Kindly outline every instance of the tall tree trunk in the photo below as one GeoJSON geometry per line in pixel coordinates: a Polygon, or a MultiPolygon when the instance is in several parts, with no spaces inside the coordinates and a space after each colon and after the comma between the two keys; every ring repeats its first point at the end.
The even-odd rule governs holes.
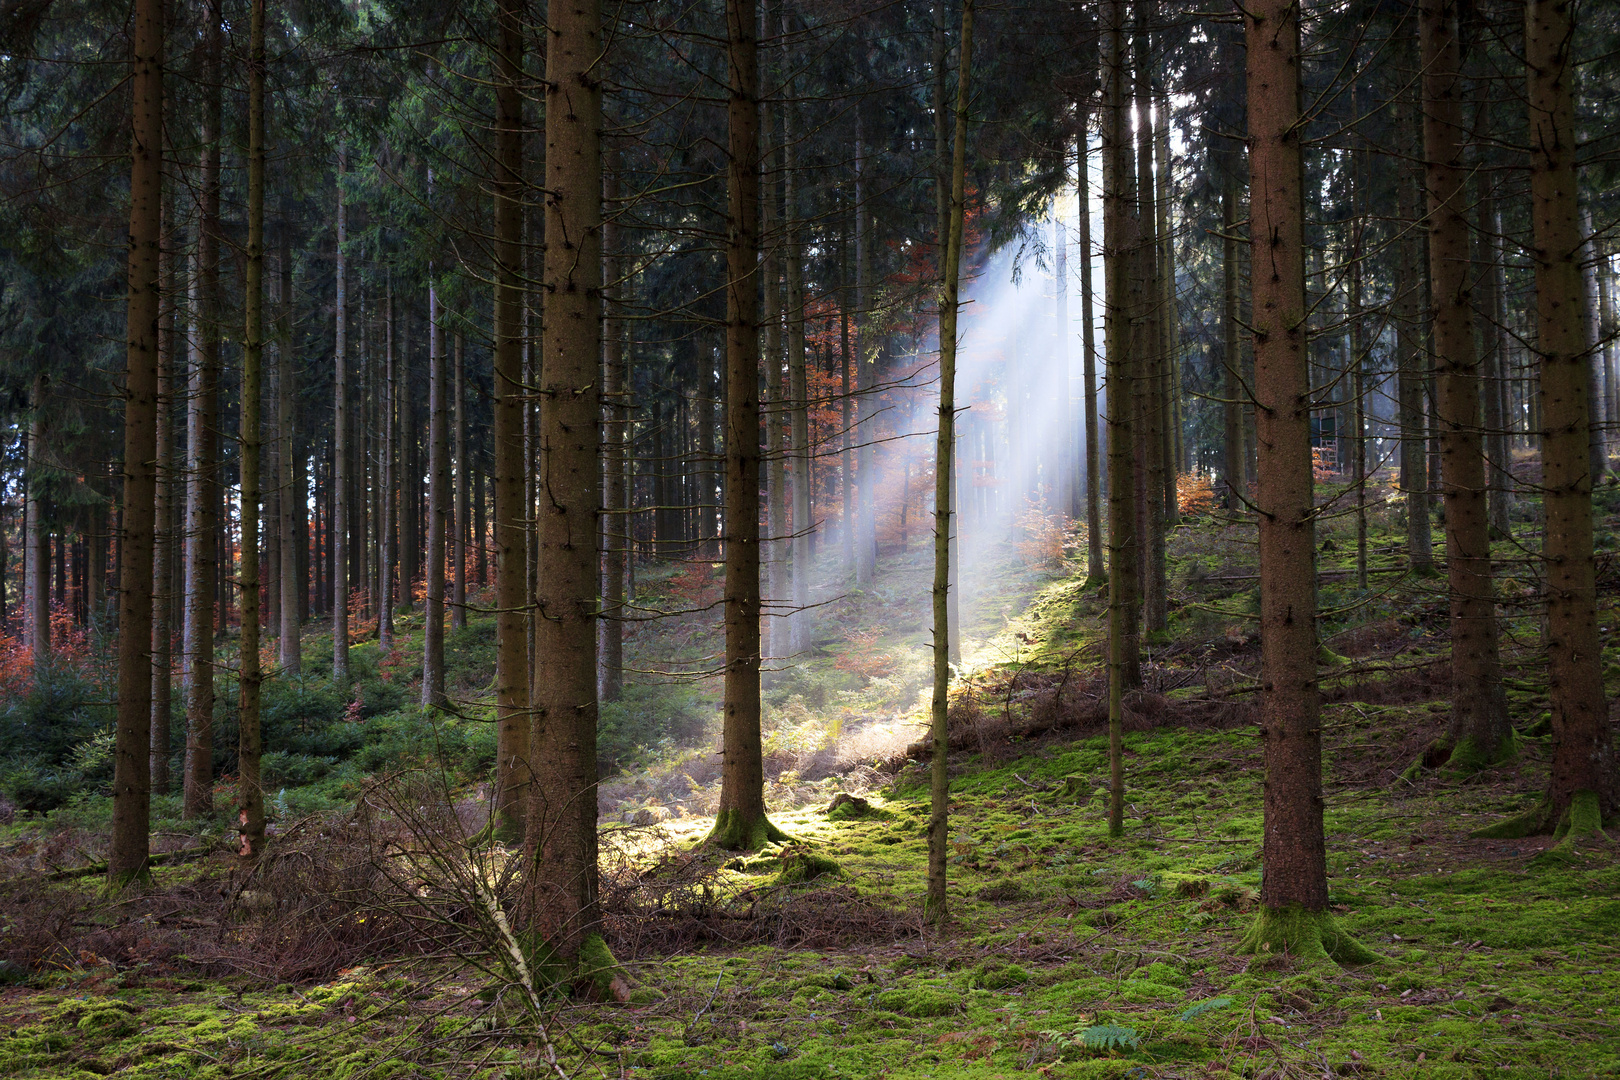
{"type": "Polygon", "coordinates": [[[606,284],[603,356],[603,504],[608,512],[603,516],[602,609],[598,630],[599,652],[598,696],[601,701],[618,701],[623,689],[623,638],[629,546],[634,534],[626,472],[631,423],[628,396],[625,336],[629,324],[623,319],[624,285],[621,281],[629,261],[623,253],[624,235],[617,223],[617,157],[605,169],[603,191],[605,206],[602,232],[603,277],[606,284]]]}
{"type": "Polygon", "coordinates": [[[1140,348],[1137,357],[1135,385],[1141,429],[1134,433],[1140,450],[1144,487],[1139,493],[1138,521],[1141,528],[1142,597],[1144,628],[1150,637],[1167,631],[1168,606],[1165,533],[1167,516],[1164,494],[1167,465],[1164,440],[1166,415],[1163,372],[1165,365],[1160,312],[1161,299],[1157,202],[1154,169],[1154,123],[1150,85],[1151,43],[1146,29],[1154,17],[1153,0],[1137,0],[1134,50],[1137,174],[1137,198],[1139,238],[1135,251],[1140,267],[1135,329],[1140,348]]]}
{"type": "MultiPolygon", "coordinates": [[[[853,425],[855,421],[855,384],[852,377],[853,353],[850,330],[850,316],[847,299],[840,303],[841,427],[840,472],[842,503],[840,523],[844,574],[856,573],[856,538],[858,530],[856,508],[857,494],[854,475],[855,461],[853,425]]],[[[841,244],[841,277],[848,282],[847,243],[841,244]]]]}
{"type": "MultiPolygon", "coordinates": [[[[156,472],[153,594],[152,673],[149,766],[151,790],[165,793],[169,786],[170,730],[173,698],[173,598],[176,582],[174,553],[180,536],[175,519],[176,476],[174,411],[177,398],[174,374],[176,277],[172,250],[162,242],[163,230],[160,226],[159,274],[158,387],[154,457],[156,472]]],[[[172,202],[163,212],[166,225],[172,218],[172,202]]]]}
{"type": "MultiPolygon", "coordinates": [[[[726,387],[726,426],[725,661],[722,786],[719,809],[710,841],[727,850],[752,850],[785,836],[768,821],[764,802],[760,695],[759,404],[759,320],[758,305],[760,182],[759,94],[757,62],[757,0],[726,0],[726,17],[729,78],[726,387]]],[[[846,508],[846,528],[854,527],[846,508]]]]}
{"type": "Polygon", "coordinates": [[[450,486],[448,432],[448,359],[445,355],[443,317],[436,281],[429,277],[430,396],[426,574],[422,705],[443,708],[447,703],[445,692],[445,565],[446,543],[450,520],[450,486]]]}
{"type": "Polygon", "coordinates": [[[495,81],[494,236],[494,353],[493,460],[496,637],[497,772],[495,804],[497,830],[509,837],[521,834],[531,780],[529,690],[524,589],[526,574],[523,419],[522,193],[524,186],[523,137],[523,26],[528,14],[526,0],[499,0],[497,42],[491,58],[495,81]]]}
{"type": "Polygon", "coordinates": [[[1490,177],[1479,174],[1477,181],[1478,227],[1475,234],[1474,269],[1479,291],[1476,312],[1481,369],[1483,416],[1483,441],[1488,492],[1488,518],[1492,532],[1501,538],[1511,534],[1510,456],[1508,450],[1508,419],[1505,394],[1507,364],[1504,333],[1505,307],[1499,221],[1490,177]]]}
{"type": "Polygon", "coordinates": [[[1233,154],[1226,161],[1222,186],[1223,344],[1223,458],[1224,506],[1234,513],[1244,507],[1243,406],[1246,395],[1242,377],[1241,348],[1239,342],[1239,279],[1237,230],[1240,224],[1238,203],[1240,192],[1237,155],[1233,154]]]}
{"type": "Polygon", "coordinates": [[[248,171],[244,323],[239,424],[240,449],[240,564],[241,620],[239,674],[238,740],[240,857],[246,863],[255,863],[262,853],[265,833],[265,812],[261,778],[259,566],[262,360],[265,335],[263,313],[265,154],[265,0],[252,0],[250,9],[248,75],[248,171]]]}
{"type": "Polygon", "coordinates": [[[417,577],[420,540],[417,509],[422,477],[417,456],[418,441],[415,420],[410,343],[410,305],[405,302],[391,320],[398,339],[394,357],[396,367],[394,397],[395,420],[398,441],[393,450],[395,479],[392,488],[395,495],[393,515],[394,547],[397,564],[394,609],[396,614],[411,612],[414,608],[414,588],[417,577]]]}
{"type": "MultiPolygon", "coordinates": [[[[940,925],[947,919],[947,861],[949,832],[948,715],[950,613],[947,602],[951,584],[950,576],[955,442],[955,392],[960,266],[964,229],[967,116],[970,101],[975,1],[962,0],[954,139],[951,146],[950,195],[944,223],[947,230],[935,243],[942,251],[940,271],[939,322],[940,397],[936,424],[934,515],[934,561],[932,589],[933,677],[930,720],[931,766],[928,873],[925,914],[940,925]]],[[[942,44],[945,3],[936,4],[935,109],[941,111],[944,103],[943,72],[945,55],[942,44]]],[[[936,162],[944,156],[941,121],[936,120],[936,162]]]]}
{"type": "Polygon", "coordinates": [[[385,286],[383,318],[384,330],[384,368],[381,398],[381,491],[378,503],[379,539],[378,568],[378,631],[380,648],[385,651],[392,648],[395,637],[394,567],[396,560],[396,539],[399,499],[396,458],[399,436],[397,420],[398,402],[398,383],[393,335],[394,327],[394,298],[391,274],[385,286]]]}
{"type": "Polygon", "coordinates": [[[1540,357],[1545,535],[1543,551],[1553,750],[1544,827],[1569,821],[1571,837],[1589,831],[1620,810],[1620,783],[1608,722],[1597,621],[1593,544],[1592,475],[1589,459],[1588,359],[1585,326],[1570,314],[1582,310],[1580,262],[1582,241],[1577,204],[1572,44],[1575,38],[1571,6],[1554,0],[1528,0],[1525,37],[1531,154],[1532,245],[1537,301],[1536,351],[1540,357]]]}
{"type": "Polygon", "coordinates": [[[765,388],[764,410],[767,535],[762,544],[766,586],[762,606],[765,626],[763,656],[777,658],[789,655],[787,621],[783,616],[787,563],[783,556],[787,546],[788,521],[785,458],[783,443],[786,403],[784,399],[781,258],[782,247],[778,227],[778,164],[774,115],[768,105],[761,108],[768,149],[765,154],[762,212],[762,236],[767,240],[763,260],[763,321],[765,388]]]}
{"type": "Polygon", "coordinates": [[[1089,177],[1089,117],[1082,106],[1080,123],[1078,184],[1077,199],[1079,211],[1078,256],[1080,272],[1084,394],[1083,415],[1085,434],[1085,510],[1087,525],[1087,580],[1094,584],[1103,582],[1105,574],[1101,507],[1102,485],[1102,452],[1098,416],[1095,333],[1093,302],[1093,249],[1091,203],[1089,177]]]}
{"type": "Polygon", "coordinates": [[[465,341],[463,333],[459,328],[454,336],[453,414],[454,436],[454,516],[453,581],[451,623],[452,629],[465,628],[467,624],[466,597],[469,522],[468,515],[469,490],[466,409],[465,341]]]}
{"type": "Polygon", "coordinates": [[[108,860],[108,885],[117,890],[146,872],[149,847],[153,589],[160,328],[160,251],[162,224],[163,21],[161,0],[139,0],[133,10],[130,216],[126,329],[127,351],[122,527],[120,541],[118,685],[113,796],[113,817],[108,860]]]}
{"type": "Polygon", "coordinates": [[[1465,145],[1461,93],[1461,60],[1455,0],[1423,0],[1419,16],[1423,65],[1424,131],[1437,394],[1437,418],[1440,429],[1452,662],[1452,710],[1448,733],[1450,769],[1472,771],[1504,760],[1514,746],[1499,663],[1478,374],[1470,287],[1472,272],[1463,157],[1465,145]]]}
{"type": "Polygon", "coordinates": [[[295,431],[294,404],[297,366],[293,351],[293,279],[289,219],[283,202],[281,215],[279,268],[281,277],[278,337],[277,409],[279,514],[281,568],[277,577],[281,593],[278,662],[284,675],[297,675],[301,669],[301,621],[308,601],[305,580],[306,550],[300,524],[306,501],[300,461],[300,442],[295,431]]]}
{"type": "Polygon", "coordinates": [[[1370,958],[1366,951],[1338,930],[1329,913],[1322,803],[1320,708],[1316,673],[1317,655],[1313,483],[1306,297],[1299,10],[1292,0],[1261,0],[1243,12],[1247,41],[1255,391],[1259,475],[1257,492],[1263,677],[1261,734],[1265,765],[1262,912],[1240,947],[1347,961],[1370,958]]]}
{"type": "Polygon", "coordinates": [[[1054,260],[1054,320],[1055,328],[1053,352],[1054,390],[1058,404],[1058,446],[1051,474],[1052,508],[1072,519],[1079,518],[1081,495],[1077,465],[1079,439],[1077,427],[1069,421],[1075,417],[1068,345],[1069,324],[1068,303],[1069,281],[1068,250],[1068,228],[1062,217],[1060,200],[1053,201],[1054,260]]]}
{"type": "MultiPolygon", "coordinates": [[[[601,505],[600,400],[602,345],[602,92],[598,65],[603,44],[600,0],[551,3],[548,18],[546,137],[543,355],[541,436],[545,465],[540,478],[537,656],[536,775],[526,836],[535,857],[531,879],[540,929],[565,961],[593,962],[600,952],[597,867],[596,654],[599,608],[598,509],[601,505]],[[588,938],[597,940],[597,948],[583,948],[588,938]]],[[[600,997],[609,996],[611,970],[580,970],[577,977],[600,997]]]]}
{"type": "MultiPolygon", "coordinates": [[[[797,656],[809,649],[809,591],[812,531],[811,492],[812,473],[806,357],[805,298],[803,282],[804,252],[801,245],[796,178],[796,114],[792,102],[783,103],[783,155],[785,274],[787,321],[787,360],[790,403],[790,462],[793,497],[792,530],[792,610],[790,616],[790,655],[797,656]]],[[[788,32],[788,18],[783,15],[783,32],[788,32]]]]}
{"type": "Polygon", "coordinates": [[[346,169],[346,153],[340,148],[338,159],[335,265],[335,313],[334,402],[332,441],[332,508],[328,531],[328,548],[331,559],[330,583],[333,639],[333,680],[346,692],[349,679],[349,632],[348,628],[350,455],[347,340],[348,304],[345,245],[348,240],[344,186],[346,169]]]}
{"type": "Polygon", "coordinates": [[[1605,372],[1602,361],[1601,303],[1598,268],[1599,238],[1594,228],[1591,208],[1587,206],[1581,209],[1581,229],[1586,238],[1581,259],[1585,298],[1584,311],[1587,333],[1588,356],[1587,363],[1589,422],[1589,447],[1590,467],[1595,486],[1608,470],[1604,435],[1608,427],[1607,398],[1604,384],[1605,372]]]}
{"type": "Polygon", "coordinates": [[[27,636],[31,652],[31,661],[36,675],[41,674],[49,664],[51,653],[49,567],[50,535],[44,524],[44,448],[47,429],[47,389],[50,381],[47,375],[40,373],[34,377],[30,399],[32,410],[27,450],[25,505],[25,585],[27,616],[27,636]]]}
{"type": "Polygon", "coordinates": [[[856,314],[854,352],[857,429],[850,434],[857,439],[856,464],[859,501],[853,522],[855,527],[855,570],[857,587],[869,587],[875,575],[876,518],[875,424],[871,422],[875,407],[871,394],[874,378],[875,335],[872,331],[873,323],[871,277],[871,215],[866,202],[871,192],[866,178],[867,152],[863,136],[861,111],[858,103],[856,110],[855,241],[855,304],[856,314]]]}
{"type": "Polygon", "coordinates": [[[204,51],[205,91],[199,174],[201,201],[193,276],[190,336],[192,342],[190,406],[188,412],[187,580],[186,584],[187,724],[183,810],[187,817],[196,817],[212,811],[212,778],[216,585],[219,574],[217,547],[219,487],[217,434],[220,325],[218,289],[220,180],[222,14],[218,0],[205,3],[204,51]]]}
{"type": "MultiPolygon", "coordinates": [[[[1433,566],[1430,514],[1429,474],[1425,433],[1422,292],[1422,233],[1415,227],[1404,229],[1397,243],[1397,279],[1394,303],[1396,342],[1400,488],[1406,495],[1408,560],[1412,571],[1428,572],[1433,566]]],[[[1419,194],[1415,168],[1403,161],[1395,161],[1398,217],[1404,222],[1417,222],[1420,216],[1419,194]]],[[[1421,113],[1408,94],[1403,93],[1394,105],[1398,128],[1406,132],[1421,131],[1421,113]]],[[[1410,44],[1396,44],[1397,54],[1410,54],[1410,44]]],[[[1417,56],[1406,55],[1411,70],[1417,68],[1417,56]]],[[[1408,146],[1410,155],[1415,157],[1415,146],[1408,146]]]]}
{"type": "Polygon", "coordinates": [[[1159,313],[1157,324],[1161,375],[1163,476],[1161,489],[1164,511],[1162,527],[1166,535],[1177,526],[1179,518],[1177,482],[1182,463],[1181,383],[1177,343],[1179,330],[1174,252],[1174,217],[1171,207],[1171,168],[1169,152],[1169,100],[1159,79],[1151,78],[1150,85],[1156,116],[1154,139],[1158,257],[1158,290],[1155,300],[1159,313]]]}

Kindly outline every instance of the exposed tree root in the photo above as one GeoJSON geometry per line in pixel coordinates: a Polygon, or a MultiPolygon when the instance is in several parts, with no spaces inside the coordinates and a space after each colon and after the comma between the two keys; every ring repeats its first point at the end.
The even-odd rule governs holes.
{"type": "Polygon", "coordinates": [[[794,839],[776,827],[764,813],[751,819],[738,809],[721,810],[713,829],[704,842],[728,851],[756,851],[773,842],[781,843],[790,842],[794,839]]]}
{"type": "Polygon", "coordinates": [[[1305,962],[1331,961],[1340,964],[1361,964],[1378,961],[1377,955],[1339,928],[1336,920],[1327,912],[1310,912],[1297,904],[1277,909],[1262,907],[1256,921],[1240,941],[1237,951],[1242,954],[1288,955],[1305,962]]]}

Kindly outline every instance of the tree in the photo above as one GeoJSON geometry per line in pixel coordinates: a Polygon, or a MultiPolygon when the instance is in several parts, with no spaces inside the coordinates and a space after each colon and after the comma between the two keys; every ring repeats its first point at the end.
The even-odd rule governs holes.
{"type": "MultiPolygon", "coordinates": [[[[760,696],[759,373],[758,309],[760,185],[759,99],[757,53],[758,16],[756,0],[727,0],[728,122],[726,284],[726,415],[725,656],[722,789],[718,814],[709,841],[726,850],[755,850],[769,841],[787,838],[767,818],[764,802],[760,696]]],[[[856,526],[846,506],[845,535],[856,526]]]]}
{"type": "Polygon", "coordinates": [[[1433,328],[1437,386],[1437,420],[1440,430],[1451,636],[1452,714],[1448,732],[1449,769],[1471,771],[1500,762],[1512,753],[1513,742],[1500,670],[1480,398],[1479,359],[1473,334],[1472,267],[1467,207],[1460,49],[1455,0],[1423,0],[1419,18],[1423,66],[1423,126],[1428,196],[1429,250],[1434,309],[1433,328]]]}
{"type": "Polygon", "coordinates": [[[1245,952],[1266,950],[1350,962],[1371,959],[1371,954],[1339,930],[1329,911],[1322,805],[1320,707],[1317,679],[1314,519],[1306,297],[1299,10],[1290,0],[1261,0],[1243,11],[1247,42],[1251,249],[1258,468],[1257,506],[1259,529],[1262,665],[1261,735],[1265,768],[1263,867],[1260,916],[1241,942],[1245,952]]]}
{"type": "Polygon", "coordinates": [[[344,187],[347,164],[345,151],[341,147],[338,154],[335,256],[335,291],[334,399],[332,441],[332,518],[330,526],[332,565],[333,678],[342,688],[349,680],[349,624],[348,619],[350,499],[350,436],[348,386],[348,346],[347,211],[344,187]]]}
{"type": "Polygon", "coordinates": [[[118,659],[118,713],[115,739],[114,816],[108,863],[109,885],[116,889],[146,872],[149,849],[151,703],[153,679],[151,648],[156,488],[158,362],[160,303],[160,244],[162,224],[163,20],[161,0],[141,0],[135,5],[131,80],[132,118],[127,330],[128,368],[125,381],[123,527],[120,545],[120,633],[118,659]]]}
{"type": "Polygon", "coordinates": [[[423,669],[421,700],[424,706],[443,708],[446,704],[444,636],[445,630],[445,553],[451,512],[448,431],[448,358],[445,354],[444,315],[440,301],[438,283],[430,278],[429,285],[429,483],[427,505],[427,543],[423,669]]]}
{"type": "MultiPolygon", "coordinates": [[[[949,817],[948,736],[948,695],[950,675],[950,615],[948,600],[951,585],[952,485],[955,444],[955,390],[960,271],[963,244],[968,110],[970,103],[975,0],[962,0],[954,138],[951,143],[950,191],[945,234],[941,248],[939,315],[939,398],[935,448],[934,571],[932,588],[933,658],[933,685],[930,717],[931,769],[928,882],[925,909],[934,922],[943,924],[948,914],[946,891],[949,817]]],[[[936,45],[936,137],[943,129],[943,48],[936,45]]],[[[936,158],[944,158],[944,140],[936,139],[936,158]]],[[[937,7],[936,17],[943,26],[943,3],[937,7]]]]}

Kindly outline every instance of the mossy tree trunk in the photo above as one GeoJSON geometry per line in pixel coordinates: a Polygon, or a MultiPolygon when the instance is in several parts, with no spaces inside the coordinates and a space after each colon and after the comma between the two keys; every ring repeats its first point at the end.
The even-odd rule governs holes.
{"type": "Polygon", "coordinates": [[[125,413],[122,534],[120,540],[120,579],[118,676],[112,827],[108,863],[109,886],[118,888],[146,872],[149,849],[153,575],[154,569],[160,297],[160,247],[162,220],[162,59],[164,35],[161,0],[139,0],[133,10],[131,184],[127,277],[125,413]]]}
{"type": "MultiPolygon", "coordinates": [[[[725,655],[722,789],[717,819],[708,841],[728,850],[752,850],[784,835],[769,822],[764,804],[760,690],[759,381],[758,309],[760,156],[757,51],[757,0],[727,0],[726,11],[729,78],[727,281],[725,489],[725,655]]],[[[856,525],[845,508],[845,531],[856,525]]]]}
{"type": "Polygon", "coordinates": [[[1498,631],[1491,560],[1478,359],[1473,331],[1471,252],[1467,210],[1460,44],[1455,0],[1423,0],[1419,17],[1422,60],[1423,118],[1437,398],[1436,417],[1440,431],[1451,640],[1452,712],[1447,737],[1451,770],[1471,771],[1500,762],[1511,754],[1513,744],[1498,656],[1498,631]]]}
{"type": "Polygon", "coordinates": [[[1260,0],[1243,11],[1247,38],[1253,310],[1258,471],[1257,497],[1261,594],[1262,690],[1261,735],[1265,764],[1262,912],[1244,940],[1245,949],[1349,960],[1364,958],[1364,950],[1338,932],[1326,910],[1328,902],[1321,776],[1321,728],[1317,665],[1313,483],[1310,430],[1311,389],[1307,345],[1299,10],[1290,0],[1260,0]]]}

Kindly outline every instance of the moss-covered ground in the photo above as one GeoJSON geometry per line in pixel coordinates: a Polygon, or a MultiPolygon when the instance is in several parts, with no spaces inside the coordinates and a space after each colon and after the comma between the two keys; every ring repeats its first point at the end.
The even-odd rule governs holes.
{"type": "MultiPolygon", "coordinates": [[[[953,717],[950,922],[937,930],[922,922],[928,795],[925,771],[891,739],[881,761],[852,761],[835,734],[843,724],[901,724],[914,709],[923,602],[902,587],[839,601],[847,634],[818,637],[817,653],[778,677],[771,818],[791,839],[753,855],[692,851],[710,829],[702,736],[663,747],[626,738],[629,771],[614,783],[604,858],[608,942],[636,984],[624,1005],[542,996],[539,1017],[487,971],[489,956],[381,947],[360,966],[289,983],[255,972],[239,951],[255,941],[253,915],[207,894],[229,880],[227,856],[158,870],[156,892],[115,905],[94,903],[84,882],[34,883],[32,901],[74,909],[72,945],[32,968],[1,970],[0,1062],[3,1077],[595,1076],[725,1080],[839,1077],[1592,1077],[1620,1075],[1620,846],[1599,835],[1551,858],[1552,838],[1474,839],[1472,831],[1533,804],[1544,786],[1549,746],[1528,569],[1506,566],[1506,662],[1520,752],[1512,761],[1463,777],[1423,764],[1447,717],[1443,595],[1436,580],[1403,575],[1398,521],[1385,509],[1372,522],[1372,583],[1359,590],[1345,520],[1323,526],[1326,819],[1332,917],[1377,958],[1350,966],[1239,945],[1257,917],[1262,781],[1252,705],[1259,650],[1252,638],[1253,556],[1240,531],[1192,523],[1172,542],[1173,625],[1146,657],[1146,689],[1128,703],[1125,837],[1109,839],[1105,819],[1107,765],[1095,665],[1102,596],[1065,570],[1015,574],[1003,583],[1019,602],[978,613],[953,717]],[[826,812],[826,793],[845,785],[867,800],[826,812]],[[800,773],[821,752],[830,760],[810,788],[800,773]],[[538,1019],[554,1045],[558,1069],[546,1066],[538,1019]]],[[[708,649],[703,629],[638,641],[643,658],[708,649]]],[[[1618,629],[1615,590],[1605,586],[1602,626],[1618,629]]],[[[334,824],[308,850],[342,839],[334,824]]],[[[659,582],[674,594],[706,585],[659,582]]]]}

